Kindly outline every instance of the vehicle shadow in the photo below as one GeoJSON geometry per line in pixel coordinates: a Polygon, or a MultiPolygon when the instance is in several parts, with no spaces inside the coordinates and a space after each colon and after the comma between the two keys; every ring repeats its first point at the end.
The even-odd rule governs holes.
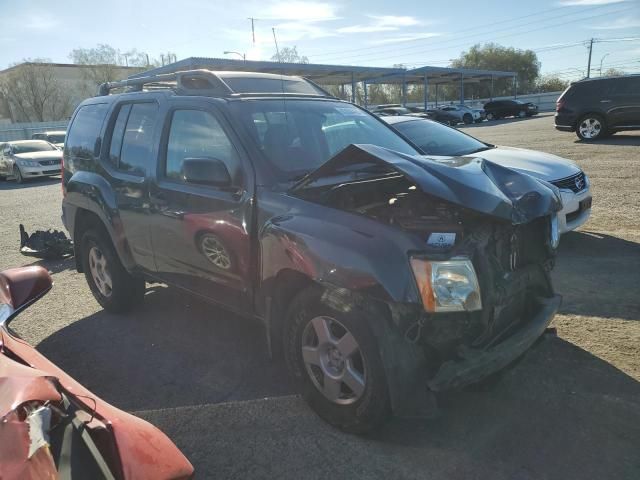
{"type": "Polygon", "coordinates": [[[60,176],[54,176],[52,177],[46,177],[34,178],[26,180],[23,183],[19,184],[14,181],[5,179],[0,181],[0,190],[18,190],[22,189],[35,187],[46,186],[62,182],[60,176]]]}
{"type": "Polygon", "coordinates": [[[610,145],[633,146],[640,146],[640,135],[629,133],[620,132],[612,135],[606,138],[600,140],[590,141],[585,141],[575,138],[577,139],[573,142],[577,145],[610,145]]]}
{"type": "Polygon", "coordinates": [[[506,124],[517,123],[531,120],[545,116],[544,113],[533,116],[521,118],[517,117],[510,117],[491,121],[487,120],[480,123],[465,124],[461,124],[457,125],[457,128],[465,129],[470,128],[474,128],[494,126],[500,126],[506,124]]]}
{"type": "Polygon", "coordinates": [[[60,259],[43,259],[35,261],[25,266],[41,266],[46,269],[52,274],[56,274],[66,270],[70,270],[75,269],[75,260],[73,256],[60,259]]]}
{"type": "Polygon", "coordinates": [[[559,313],[640,321],[640,285],[637,280],[640,269],[640,243],[629,241],[609,235],[584,231],[566,233],[562,236],[555,268],[552,275],[556,292],[563,296],[563,302],[559,313]]]}
{"type": "Polygon", "coordinates": [[[99,396],[120,408],[131,410],[141,410],[203,404],[287,394],[294,392],[282,364],[269,360],[263,326],[254,321],[242,318],[187,295],[175,289],[156,284],[148,288],[143,306],[125,315],[116,315],[101,311],[73,323],[51,335],[37,346],[39,351],[99,396]]]}

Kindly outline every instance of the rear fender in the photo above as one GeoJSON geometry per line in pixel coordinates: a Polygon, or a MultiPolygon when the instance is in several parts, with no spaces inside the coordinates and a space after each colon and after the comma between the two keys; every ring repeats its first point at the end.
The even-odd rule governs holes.
{"type": "Polygon", "coordinates": [[[79,258],[77,249],[81,238],[76,238],[76,233],[84,226],[78,223],[93,217],[91,221],[96,218],[107,233],[124,267],[128,270],[132,270],[135,266],[123,229],[118,210],[115,193],[109,183],[100,175],[85,171],[77,171],[69,180],[66,186],[66,195],[64,199],[64,205],[67,227],[73,239],[76,250],[76,264],[79,258]]]}

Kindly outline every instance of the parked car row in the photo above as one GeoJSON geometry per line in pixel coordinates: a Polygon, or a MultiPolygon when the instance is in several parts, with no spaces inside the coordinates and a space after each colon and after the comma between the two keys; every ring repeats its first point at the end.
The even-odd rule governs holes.
{"type": "Polygon", "coordinates": [[[510,117],[529,117],[538,113],[538,106],[530,102],[523,102],[516,100],[500,100],[486,103],[483,108],[474,108],[467,105],[459,104],[442,105],[435,108],[426,110],[422,107],[404,107],[398,104],[379,105],[371,108],[372,112],[380,116],[412,115],[425,117],[452,126],[462,123],[466,124],[479,123],[485,120],[495,120],[510,117]]]}

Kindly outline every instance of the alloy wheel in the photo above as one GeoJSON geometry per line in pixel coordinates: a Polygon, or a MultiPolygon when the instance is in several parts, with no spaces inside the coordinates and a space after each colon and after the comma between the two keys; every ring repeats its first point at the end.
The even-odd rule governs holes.
{"type": "Polygon", "coordinates": [[[354,336],[342,323],[331,317],[320,316],[312,319],[305,328],[302,335],[302,358],[308,374],[314,385],[329,401],[341,405],[347,405],[358,401],[364,393],[366,384],[366,370],[365,361],[360,348],[354,336]]]}
{"type": "Polygon", "coordinates": [[[599,136],[602,129],[602,124],[597,118],[589,117],[584,119],[583,119],[579,126],[579,131],[581,136],[588,139],[595,138],[599,136]]]}
{"type": "Polygon", "coordinates": [[[97,246],[92,246],[88,254],[90,271],[95,285],[103,296],[107,298],[111,296],[113,289],[112,280],[106,257],[97,246]]]}
{"type": "Polygon", "coordinates": [[[201,245],[202,251],[209,261],[219,268],[225,270],[231,269],[231,262],[230,255],[220,241],[215,237],[211,235],[206,235],[202,238],[201,245]]]}

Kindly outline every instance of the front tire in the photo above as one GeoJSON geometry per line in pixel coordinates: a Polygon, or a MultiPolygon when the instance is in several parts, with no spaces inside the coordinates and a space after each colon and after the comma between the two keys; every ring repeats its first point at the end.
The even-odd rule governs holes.
{"type": "Polygon", "coordinates": [[[387,380],[379,348],[379,343],[368,322],[384,321],[352,304],[339,311],[323,301],[323,288],[313,286],[304,291],[296,297],[290,306],[284,331],[284,345],[285,359],[290,372],[300,385],[303,397],[315,412],[328,423],[346,432],[361,434],[369,432],[380,426],[390,415],[391,411],[387,380]]]}
{"type": "Polygon", "coordinates": [[[14,181],[18,184],[20,184],[24,183],[24,178],[20,169],[18,165],[14,165],[13,172],[13,177],[14,181]]]}
{"type": "Polygon", "coordinates": [[[581,117],[576,124],[576,135],[582,140],[587,141],[591,141],[603,138],[607,135],[607,127],[604,118],[596,114],[588,114],[581,117]]]}
{"type": "Polygon", "coordinates": [[[491,121],[497,118],[495,117],[494,113],[487,113],[486,117],[487,121],[491,121]]]}
{"type": "Polygon", "coordinates": [[[518,118],[525,118],[527,116],[527,112],[522,110],[520,110],[517,115],[518,118]]]}
{"type": "Polygon", "coordinates": [[[121,313],[129,311],[136,305],[142,302],[145,290],[145,282],[143,278],[131,275],[122,265],[110,240],[103,231],[90,229],[83,234],[81,241],[81,257],[86,280],[95,298],[104,309],[113,313],[121,313]]]}
{"type": "Polygon", "coordinates": [[[467,125],[473,123],[473,118],[471,114],[467,113],[463,115],[463,123],[467,125]]]}

